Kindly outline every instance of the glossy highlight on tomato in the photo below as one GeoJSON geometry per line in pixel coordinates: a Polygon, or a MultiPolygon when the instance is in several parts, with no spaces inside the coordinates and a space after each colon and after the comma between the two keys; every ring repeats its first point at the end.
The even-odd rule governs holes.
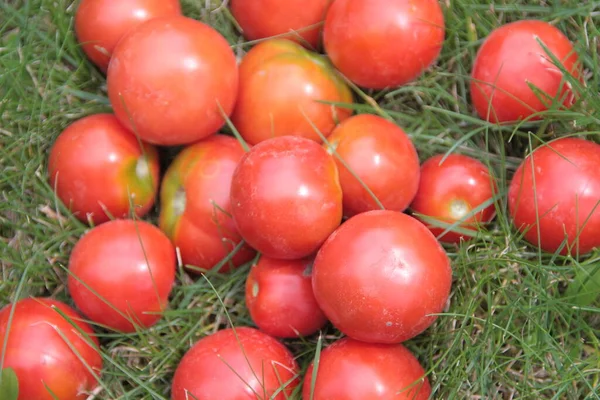
{"type": "Polygon", "coordinates": [[[571,42],[557,27],[540,20],[520,20],[497,27],[486,39],[478,51],[474,62],[470,87],[473,105],[480,118],[497,123],[509,123],[524,119],[537,120],[542,117],[534,114],[548,109],[555,100],[565,108],[571,107],[576,99],[570,84],[545,50],[537,41],[541,41],[549,51],[575,79],[581,79],[581,64],[571,42]],[[537,88],[541,93],[532,90],[531,85],[537,88]]]}
{"type": "Polygon", "coordinates": [[[3,368],[11,368],[15,371],[19,384],[19,395],[17,400],[85,400],[98,383],[96,377],[101,375],[102,359],[98,350],[99,342],[92,329],[75,310],[63,302],[48,298],[23,298],[12,304],[7,305],[0,310],[0,347],[7,341],[6,351],[0,355],[3,359],[3,368]],[[10,313],[14,310],[12,320],[9,325],[10,313]]]}
{"type": "Polygon", "coordinates": [[[498,189],[496,183],[487,166],[477,159],[461,154],[453,154],[447,155],[439,154],[431,157],[425,161],[421,167],[421,176],[418,190],[411,207],[413,212],[421,215],[416,215],[440,241],[448,243],[459,243],[462,239],[467,240],[476,235],[478,229],[484,224],[492,220],[495,215],[495,206],[491,202],[498,189]],[[473,234],[467,234],[453,230],[443,233],[455,222],[462,231],[469,231],[473,234]],[[481,209],[486,202],[490,204],[481,209]]]}
{"type": "Polygon", "coordinates": [[[86,223],[91,220],[96,225],[114,218],[125,218],[134,213],[138,217],[144,217],[154,205],[159,183],[159,163],[157,150],[154,146],[138,141],[136,137],[121,125],[113,114],[102,113],[84,117],[72,123],[62,131],[50,150],[48,165],[49,182],[57,196],[78,219],[86,223]]]}
{"type": "Polygon", "coordinates": [[[508,195],[508,207],[515,226],[524,236],[527,241],[547,252],[553,253],[557,251],[561,254],[583,255],[600,246],[600,145],[584,139],[570,137],[558,139],[540,146],[527,156],[515,172],[510,183],[508,195]]]}
{"type": "Polygon", "coordinates": [[[81,237],[72,250],[69,261],[68,290],[77,307],[91,320],[113,330],[124,332],[131,332],[153,326],[162,318],[162,314],[168,304],[168,298],[174,283],[176,263],[175,250],[169,239],[159,228],[145,221],[128,219],[111,221],[93,228],[81,237]]]}
{"type": "Polygon", "coordinates": [[[354,339],[372,343],[399,343],[410,339],[422,333],[438,318],[435,314],[443,310],[449,297],[452,280],[452,272],[448,256],[431,232],[418,220],[400,212],[385,210],[376,210],[359,214],[347,220],[330,236],[317,253],[313,267],[313,290],[319,305],[332,324],[346,335],[354,339]]]}

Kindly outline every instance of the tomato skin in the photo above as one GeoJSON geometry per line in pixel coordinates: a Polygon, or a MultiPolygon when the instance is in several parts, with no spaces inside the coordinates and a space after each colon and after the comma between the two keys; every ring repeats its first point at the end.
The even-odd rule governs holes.
{"type": "Polygon", "coordinates": [[[166,235],[152,224],[139,220],[114,220],[93,228],[81,237],[72,250],[69,261],[68,289],[77,307],[91,320],[114,330],[124,332],[136,332],[135,326],[130,322],[131,318],[141,328],[149,328],[161,319],[161,313],[168,304],[168,297],[174,283],[176,261],[174,248],[166,235]]]}
{"type": "Polygon", "coordinates": [[[523,161],[516,171],[509,186],[508,199],[509,212],[517,229],[522,232],[528,229],[524,236],[526,240],[535,246],[539,245],[542,250],[552,253],[557,251],[567,235],[567,244],[559,253],[564,255],[570,252],[574,255],[585,255],[600,245],[600,208],[598,204],[600,197],[600,145],[593,142],[577,138],[561,138],[539,147],[523,161]]]}
{"type": "Polygon", "coordinates": [[[402,85],[415,79],[423,73],[439,56],[445,36],[445,23],[443,13],[438,0],[336,0],[329,9],[326,17],[323,34],[324,47],[332,62],[348,79],[365,88],[380,89],[402,85]]]}
{"type": "MultiPolygon", "coordinates": [[[[366,114],[361,114],[349,118],[336,127],[328,139],[339,157],[334,155],[340,174],[340,180],[343,192],[344,215],[348,217],[367,211],[380,209],[376,202],[362,185],[361,181],[370,189],[386,209],[404,211],[416,195],[420,177],[420,168],[418,154],[409,136],[399,127],[393,123],[378,116],[366,114]],[[350,171],[351,169],[360,179],[356,178],[350,171]],[[344,162],[350,169],[346,168],[344,162]]],[[[330,147],[324,144],[325,149],[330,147]]]]}
{"type": "Polygon", "coordinates": [[[242,0],[232,0],[229,5],[232,14],[242,29],[244,37],[249,40],[258,40],[290,33],[283,38],[303,43],[305,40],[312,48],[316,49],[320,43],[321,27],[317,25],[323,22],[328,8],[332,0],[287,0],[283,8],[280,0],[256,0],[252,1],[242,0]]]}
{"type": "Polygon", "coordinates": [[[249,245],[267,257],[282,259],[298,259],[312,255],[334,230],[340,225],[342,217],[342,194],[337,167],[332,157],[317,143],[308,139],[292,136],[284,136],[266,140],[253,147],[241,160],[233,175],[231,191],[232,216],[240,234],[249,245]]]}
{"type": "Polygon", "coordinates": [[[82,0],[79,5],[75,14],[74,23],[75,32],[82,49],[89,59],[104,72],[107,70],[112,52],[123,35],[139,24],[153,18],[167,16],[181,15],[181,8],[179,0],[82,0]]]}
{"type": "Polygon", "coordinates": [[[212,400],[267,399],[280,400],[287,399],[300,382],[298,377],[299,368],[290,351],[276,339],[256,329],[248,327],[236,327],[234,331],[231,327],[202,338],[191,347],[181,360],[174,374],[172,385],[172,400],[186,400],[192,398],[199,400],[212,400]],[[276,396],[271,397],[279,388],[283,388],[276,396]]]}
{"type": "Polygon", "coordinates": [[[136,137],[123,127],[113,114],[95,114],[80,119],[74,122],[61,132],[50,151],[48,167],[49,182],[59,198],[73,213],[80,220],[87,223],[89,217],[96,225],[108,221],[111,215],[117,218],[127,217],[131,214],[130,200],[134,205],[134,212],[139,217],[146,215],[154,205],[159,183],[159,161],[156,148],[143,142],[141,147],[136,137]]]}
{"type": "Polygon", "coordinates": [[[256,144],[269,138],[288,135],[305,137],[321,143],[321,137],[315,132],[315,128],[325,136],[329,135],[336,123],[350,117],[352,110],[318,102],[325,101],[340,103],[352,103],[353,99],[350,89],[339,77],[337,73],[324,57],[305,49],[297,43],[283,39],[272,39],[254,46],[241,61],[240,68],[240,85],[236,106],[230,119],[247,143],[256,144]]]}
{"type": "Polygon", "coordinates": [[[115,114],[123,124],[131,130],[138,133],[141,139],[156,145],[182,145],[194,142],[214,134],[224,125],[225,121],[219,108],[219,103],[225,115],[229,116],[233,109],[237,95],[239,77],[236,58],[225,38],[213,28],[201,22],[183,16],[154,18],[141,24],[127,33],[117,45],[107,72],[108,95],[115,114]]]}
{"type": "Polygon", "coordinates": [[[442,312],[449,296],[452,279],[452,273],[449,259],[444,250],[429,230],[415,218],[399,212],[386,210],[377,210],[359,214],[349,219],[330,236],[317,253],[313,267],[313,288],[316,299],[324,313],[336,328],[353,339],[374,343],[399,343],[415,337],[429,327],[438,317],[428,315],[442,312]]]}
{"type": "Polygon", "coordinates": [[[473,235],[465,235],[461,233],[451,231],[438,238],[441,241],[447,243],[459,243],[462,239],[467,240],[476,234],[477,227],[492,220],[495,215],[495,206],[491,204],[482,210],[469,217],[465,218],[472,210],[491,200],[497,192],[497,186],[487,167],[481,162],[471,157],[459,154],[449,154],[444,160],[444,155],[440,154],[431,157],[425,161],[421,167],[421,177],[418,190],[411,207],[412,211],[428,217],[424,218],[415,216],[425,224],[436,237],[442,234],[446,229],[428,224],[428,218],[451,224],[464,219],[458,226],[463,229],[473,232],[473,235]]]}
{"type": "Polygon", "coordinates": [[[557,28],[543,21],[533,20],[521,20],[498,27],[487,37],[477,53],[473,67],[470,88],[473,105],[480,118],[496,123],[510,123],[526,118],[530,120],[540,120],[540,116],[531,117],[534,113],[546,110],[548,108],[528,86],[532,84],[550,96],[545,102],[550,104],[555,97],[564,99],[562,105],[567,108],[571,107],[575,99],[572,92],[565,83],[561,90],[562,72],[557,68],[541,46],[537,43],[538,39],[544,43],[552,53],[574,77],[581,78],[580,62],[569,39],[557,28]]]}
{"type": "Polygon", "coordinates": [[[246,280],[245,291],[246,306],[254,323],[258,326],[260,330],[272,336],[286,338],[292,338],[311,335],[323,327],[327,321],[314,296],[310,271],[312,264],[312,259],[288,260],[278,260],[262,256],[251,269],[246,280]]]}
{"type": "Polygon", "coordinates": [[[100,345],[92,329],[75,310],[66,304],[50,298],[25,298],[14,303],[14,314],[10,327],[9,320],[13,305],[9,304],[0,310],[0,343],[4,344],[5,339],[8,335],[6,352],[0,356],[4,358],[3,368],[12,368],[16,373],[19,383],[19,393],[18,400],[50,400],[57,398],[64,400],[85,400],[89,395],[85,393],[94,389],[99,384],[89,369],[99,376],[102,368],[102,357],[95,347],[100,345]],[[78,327],[76,328],[56,310],[65,314],[78,327]],[[89,339],[80,333],[77,328],[88,335],[89,339]],[[47,390],[44,384],[51,390],[55,397],[47,390]]]}
{"type": "MultiPolygon", "coordinates": [[[[235,138],[221,134],[215,134],[182,150],[173,161],[165,173],[161,187],[161,209],[159,217],[159,226],[171,239],[174,245],[180,249],[182,263],[206,270],[210,270],[228,255],[242,240],[230,215],[230,191],[233,172],[245,152],[241,145],[235,138]]],[[[251,260],[255,255],[255,251],[248,246],[243,245],[236,253],[230,262],[223,265],[220,271],[226,272],[251,260]]],[[[188,268],[193,274],[200,271],[188,268]]]]}
{"type": "Polygon", "coordinates": [[[321,352],[314,389],[311,388],[314,368],[313,363],[309,366],[305,375],[303,386],[303,400],[309,400],[313,390],[313,400],[384,400],[388,399],[401,400],[428,400],[431,393],[431,387],[425,371],[415,356],[403,344],[376,344],[362,342],[345,337],[328,346],[321,352]]]}

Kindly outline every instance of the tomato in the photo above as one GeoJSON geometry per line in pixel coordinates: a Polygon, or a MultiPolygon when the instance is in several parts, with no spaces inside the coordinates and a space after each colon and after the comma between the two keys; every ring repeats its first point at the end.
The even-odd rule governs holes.
{"type": "Polygon", "coordinates": [[[521,20],[498,27],[487,37],[476,55],[471,76],[470,90],[474,108],[481,118],[493,122],[514,122],[522,119],[537,120],[541,118],[532,114],[548,109],[548,105],[555,99],[565,107],[571,107],[575,99],[569,83],[563,80],[563,74],[537,40],[545,44],[551,54],[559,60],[564,68],[577,78],[581,77],[581,65],[570,41],[559,29],[543,21],[533,20],[521,20]],[[534,92],[529,85],[539,88],[541,93],[534,92]]]}
{"type": "MultiPolygon", "coordinates": [[[[159,226],[171,239],[175,246],[179,248],[183,263],[205,270],[212,269],[235,249],[242,241],[230,215],[230,191],[233,172],[244,153],[242,146],[235,138],[221,134],[217,134],[184,148],[174,160],[164,175],[161,190],[161,208],[159,218],[159,226]]],[[[220,271],[226,272],[251,260],[255,254],[254,250],[243,244],[230,261],[223,265],[220,271]]],[[[200,272],[190,268],[190,272],[200,272]]]]}
{"type": "Polygon", "coordinates": [[[147,222],[139,220],[114,220],[93,228],[81,237],[72,250],[69,261],[68,289],[77,307],[91,320],[114,330],[125,332],[133,332],[138,328],[147,328],[155,324],[168,304],[168,297],[174,283],[176,262],[173,245],[161,230],[147,222]]]}
{"type": "Polygon", "coordinates": [[[332,157],[317,143],[308,139],[292,136],[284,136],[266,140],[253,147],[241,160],[234,172],[231,189],[231,213],[240,234],[249,245],[268,257],[282,259],[299,259],[313,254],[334,230],[340,225],[342,217],[342,194],[337,167],[332,157]]]}
{"type": "Polygon", "coordinates": [[[121,122],[147,142],[160,145],[180,145],[192,143],[217,132],[225,123],[224,115],[229,116],[233,110],[238,90],[238,70],[236,58],[226,39],[213,28],[201,22],[182,16],[156,18],[142,23],[125,35],[114,50],[107,74],[108,95],[115,113],[121,122]]]}
{"type": "Polygon", "coordinates": [[[249,327],[238,327],[221,330],[201,339],[192,346],[179,363],[174,375],[172,385],[172,400],[187,400],[193,398],[199,400],[212,400],[265,399],[280,400],[287,399],[291,393],[299,384],[299,368],[290,351],[282,344],[271,336],[249,327]]]}
{"type": "Polygon", "coordinates": [[[99,343],[92,329],[74,309],[59,301],[47,298],[26,298],[0,309],[0,350],[7,339],[6,351],[0,355],[4,368],[11,368],[15,371],[19,384],[19,393],[18,400],[85,400],[98,383],[94,375],[99,376],[102,368],[102,358],[97,349],[99,343]],[[14,314],[10,323],[10,313],[14,308],[14,314]],[[68,319],[62,316],[59,311],[65,315],[68,319]]]}
{"type": "Polygon", "coordinates": [[[131,29],[143,22],[157,17],[181,15],[181,8],[179,0],[82,0],[79,5],[75,14],[74,27],[77,38],[84,52],[94,64],[98,66],[103,72],[107,70],[112,53],[119,40],[131,29]]]}
{"type": "Polygon", "coordinates": [[[489,169],[481,162],[468,156],[457,154],[449,154],[444,160],[444,155],[440,154],[427,159],[421,167],[421,176],[418,190],[411,207],[421,221],[426,224],[432,233],[438,237],[448,228],[442,224],[451,224],[460,222],[457,227],[473,233],[468,235],[450,230],[438,239],[447,243],[458,243],[463,239],[467,240],[474,236],[479,226],[492,220],[495,215],[495,208],[493,203],[482,209],[474,211],[485,203],[491,201],[498,189],[489,169]]]}
{"type": "Polygon", "coordinates": [[[240,26],[245,37],[250,40],[257,40],[277,36],[296,41],[300,43],[304,43],[316,49],[319,45],[322,25],[327,10],[332,0],[287,0],[283,6],[281,0],[230,0],[230,11],[240,26]]]}
{"type": "Polygon", "coordinates": [[[562,246],[566,238],[566,245],[560,250],[560,254],[583,255],[600,246],[600,162],[600,145],[583,139],[573,138],[562,138],[541,146],[525,159],[516,171],[509,186],[508,201],[509,212],[517,229],[524,234],[525,239],[545,251],[554,253],[562,246]]]}
{"type": "Polygon", "coordinates": [[[252,48],[242,60],[240,67],[240,84],[237,102],[231,118],[234,125],[246,142],[256,144],[269,138],[287,135],[302,136],[321,143],[321,139],[315,128],[324,136],[328,136],[338,120],[342,121],[351,115],[352,110],[319,102],[352,103],[353,99],[350,89],[339,77],[337,73],[324,57],[305,49],[297,43],[283,39],[273,39],[261,43],[252,48]]]}
{"type": "Polygon", "coordinates": [[[85,117],[73,123],[63,130],[50,150],[48,167],[49,181],[57,196],[81,221],[99,224],[108,221],[111,216],[118,218],[130,216],[133,211],[138,217],[146,215],[154,205],[159,182],[159,163],[156,149],[152,146],[138,141],[134,135],[124,128],[112,114],[97,114],[85,117]]]}
{"type": "Polygon", "coordinates": [[[335,327],[351,338],[371,343],[399,343],[415,337],[429,327],[438,318],[434,314],[442,311],[449,297],[452,279],[452,273],[448,256],[431,232],[418,220],[400,212],[385,210],[375,210],[356,215],[345,222],[330,236],[317,253],[313,267],[313,288],[318,304],[335,327]]]}
{"type": "Polygon", "coordinates": [[[262,256],[257,264],[253,266],[248,275],[245,287],[245,295],[246,305],[253,321],[263,332],[276,337],[292,338],[302,336],[309,336],[316,332],[326,324],[327,320],[317,303],[313,294],[311,275],[312,259],[288,260],[278,260],[262,256]]]}
{"type": "Polygon", "coordinates": [[[376,344],[361,342],[345,337],[331,344],[322,351],[317,369],[315,386],[312,386],[312,378],[314,371],[314,363],[310,365],[305,375],[303,387],[303,400],[326,400],[387,400],[428,400],[431,393],[431,387],[425,371],[416,357],[402,344],[376,344]]]}
{"type": "Polygon", "coordinates": [[[418,154],[409,136],[399,127],[393,123],[375,115],[362,114],[351,117],[337,126],[328,139],[330,146],[324,145],[332,154],[335,149],[335,158],[338,166],[343,193],[344,215],[349,217],[359,213],[380,208],[369,192],[364,188],[365,184],[384,207],[391,210],[402,211],[406,209],[416,194],[419,183],[420,174],[418,154]]]}
{"type": "Polygon", "coordinates": [[[443,44],[445,33],[445,25],[444,16],[438,0],[336,0],[328,10],[323,30],[324,47],[332,62],[348,79],[365,88],[380,89],[402,85],[416,79],[438,58],[443,44]]]}

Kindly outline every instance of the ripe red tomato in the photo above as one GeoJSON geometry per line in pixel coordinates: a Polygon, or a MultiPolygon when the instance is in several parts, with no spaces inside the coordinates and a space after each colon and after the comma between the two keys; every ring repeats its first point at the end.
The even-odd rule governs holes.
{"type": "Polygon", "coordinates": [[[230,0],[230,6],[231,12],[243,31],[245,38],[252,40],[257,40],[277,36],[296,41],[300,43],[307,42],[311,47],[316,49],[319,44],[322,25],[327,10],[332,0],[287,0],[283,6],[281,0],[230,0]]]}
{"type": "Polygon", "coordinates": [[[108,95],[116,115],[123,124],[138,134],[141,139],[154,144],[165,145],[179,145],[191,143],[215,133],[226,123],[219,106],[225,115],[230,115],[235,103],[238,87],[238,70],[236,58],[226,39],[213,28],[201,22],[182,16],[156,18],[142,23],[125,35],[114,50],[107,74],[108,95]]]}
{"type": "Polygon", "coordinates": [[[102,358],[97,349],[99,343],[92,329],[74,309],[59,301],[47,298],[26,298],[0,309],[0,350],[7,339],[6,350],[0,357],[4,360],[3,366],[15,370],[19,384],[19,393],[18,400],[85,400],[98,383],[91,371],[99,377],[102,367],[102,358]],[[10,313],[14,306],[13,321],[9,324],[10,313]],[[72,323],[59,314],[58,310],[67,316],[72,323]]]}
{"type": "MultiPolygon", "coordinates": [[[[159,218],[159,226],[171,239],[174,245],[179,248],[183,263],[205,270],[212,269],[237,247],[242,239],[238,233],[230,213],[230,191],[233,172],[244,153],[242,146],[235,138],[221,134],[217,134],[184,148],[177,156],[164,175],[161,190],[161,208],[159,218]]],[[[251,260],[256,252],[247,246],[242,246],[228,263],[224,264],[219,271],[226,272],[251,260]]],[[[189,272],[200,272],[191,268],[189,272]]]]}
{"type": "Polygon", "coordinates": [[[233,175],[231,191],[231,213],[239,232],[246,242],[267,257],[282,259],[299,259],[313,254],[342,221],[342,192],[339,182],[338,172],[334,159],[316,142],[304,138],[292,136],[284,136],[269,139],[256,145],[242,158],[233,175]]]}
{"type": "Polygon", "coordinates": [[[319,330],[326,324],[327,320],[316,301],[313,293],[311,277],[312,259],[288,260],[280,260],[263,257],[251,269],[247,278],[245,288],[245,295],[246,305],[253,321],[261,331],[276,337],[291,338],[311,335],[319,330]]]}
{"type": "Polygon", "coordinates": [[[438,317],[429,315],[442,312],[449,296],[452,279],[452,273],[448,256],[431,232],[418,220],[400,212],[385,210],[377,210],[359,214],[349,219],[336,230],[321,247],[315,259],[313,269],[313,288],[318,304],[335,327],[351,338],[371,343],[399,343],[417,336],[430,326],[438,317]]]}
{"type": "Polygon", "coordinates": [[[302,136],[321,143],[321,137],[315,132],[315,128],[325,136],[329,135],[337,121],[342,121],[352,114],[351,110],[318,102],[325,101],[340,103],[352,103],[353,99],[350,89],[339,77],[334,69],[323,56],[309,51],[296,43],[285,39],[273,39],[261,43],[252,48],[242,60],[240,67],[240,84],[238,98],[231,120],[245,141],[251,144],[256,144],[269,138],[287,135],[302,136]]]}
{"type": "Polygon", "coordinates": [[[600,145],[583,139],[573,138],[562,138],[539,147],[523,161],[515,173],[510,184],[508,195],[509,211],[515,225],[524,235],[525,239],[545,251],[553,253],[557,251],[566,239],[566,244],[559,254],[583,255],[600,246],[600,151],[600,145]]]}
{"type": "Polygon", "coordinates": [[[445,23],[443,13],[438,0],[336,0],[329,9],[326,17],[323,34],[324,47],[334,65],[349,79],[360,86],[373,89],[380,89],[402,85],[415,79],[436,60],[440,53],[445,35],[445,23]]]}
{"type": "Polygon", "coordinates": [[[363,114],[351,117],[336,127],[328,139],[331,154],[334,148],[338,156],[334,155],[339,171],[343,193],[344,215],[349,217],[362,212],[380,209],[376,202],[363,185],[366,185],[386,209],[401,211],[406,209],[416,194],[419,183],[420,169],[418,154],[409,136],[399,127],[393,123],[375,115],[363,114]]]}
{"type": "Polygon", "coordinates": [[[405,347],[401,344],[376,344],[361,342],[345,337],[331,344],[321,352],[316,377],[314,388],[312,386],[312,378],[315,364],[310,365],[305,375],[303,387],[303,400],[311,399],[311,391],[313,395],[312,400],[403,400],[428,400],[431,393],[431,387],[425,371],[416,357],[405,347]]]}
{"type": "Polygon", "coordinates": [[[415,216],[425,224],[435,236],[439,236],[445,231],[446,227],[440,227],[439,222],[451,224],[461,221],[458,227],[474,234],[468,235],[450,230],[438,239],[447,243],[459,243],[461,239],[468,239],[475,235],[479,226],[492,220],[495,214],[494,203],[473,214],[469,215],[474,210],[492,199],[497,191],[497,186],[487,167],[481,162],[468,156],[457,154],[450,154],[443,161],[444,155],[440,154],[432,157],[425,161],[421,168],[421,177],[418,190],[410,209],[423,216],[415,216]],[[438,222],[437,226],[432,225],[433,221],[438,222]]]}
{"type": "Polygon", "coordinates": [[[120,39],[131,29],[143,22],[157,17],[181,15],[181,8],[179,0],[82,0],[79,5],[75,14],[74,27],[77,38],[83,50],[93,63],[97,65],[103,72],[107,71],[112,52],[120,39]]]}
{"type": "Polygon", "coordinates": [[[68,289],[77,307],[91,320],[114,330],[125,332],[133,332],[138,328],[147,328],[157,323],[168,303],[168,298],[174,282],[176,262],[173,245],[161,230],[147,222],[139,220],[114,220],[93,228],[81,237],[74,247],[70,256],[69,267],[68,289]]]}
{"type": "Polygon", "coordinates": [[[146,215],[154,205],[159,182],[159,163],[156,149],[152,146],[139,142],[134,135],[124,128],[112,114],[98,114],[85,117],[71,124],[60,134],[50,150],[48,169],[50,183],[60,200],[83,222],[90,220],[96,225],[108,221],[111,216],[118,218],[130,216],[131,210],[139,217],[146,215]]]}
{"type": "Polygon", "coordinates": [[[199,400],[212,400],[265,399],[280,400],[287,399],[299,384],[299,368],[290,351],[282,344],[271,336],[249,327],[238,327],[234,329],[224,329],[201,339],[184,355],[174,374],[172,386],[172,400],[187,400],[192,398],[199,400]]]}
{"type": "MultiPolygon", "coordinates": [[[[567,37],[557,28],[543,21],[533,20],[522,20],[506,24],[496,29],[488,36],[479,50],[474,62],[470,87],[473,105],[481,118],[493,122],[511,122],[530,117],[535,113],[546,110],[555,98],[567,108],[573,105],[574,96],[569,83],[563,80],[563,74],[537,41],[540,40],[574,77],[580,78],[581,72],[578,57],[567,37]],[[539,88],[543,92],[537,95],[529,85],[539,88]]],[[[535,116],[529,120],[537,120],[541,116],[535,116]]]]}

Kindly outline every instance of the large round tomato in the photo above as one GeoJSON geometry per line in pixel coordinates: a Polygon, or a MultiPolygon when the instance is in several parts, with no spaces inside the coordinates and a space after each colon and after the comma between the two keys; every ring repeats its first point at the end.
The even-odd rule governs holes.
{"type": "Polygon", "coordinates": [[[238,327],[221,330],[201,339],[184,355],[175,372],[172,385],[172,400],[214,400],[263,399],[280,400],[287,399],[299,384],[299,368],[290,351],[282,344],[271,336],[249,327],[238,327]]]}
{"type": "Polygon", "coordinates": [[[332,62],[348,79],[365,88],[380,89],[402,85],[415,79],[437,59],[443,44],[445,33],[445,23],[443,13],[438,0],[335,0],[329,9],[326,17],[323,36],[324,47],[332,62]]]}
{"type": "Polygon", "coordinates": [[[238,87],[238,70],[236,58],[226,39],[213,28],[201,22],[182,16],[156,18],[142,23],[125,35],[114,50],[107,74],[108,95],[116,115],[123,124],[138,134],[141,139],[154,144],[165,145],[179,145],[194,142],[217,132],[225,123],[224,115],[230,115],[235,103],[238,87]]]}
{"type": "Polygon", "coordinates": [[[157,17],[166,16],[181,15],[181,8],[179,0],[81,0],[75,14],[74,25],[75,32],[83,50],[93,63],[97,65],[103,72],[107,70],[112,53],[119,40],[131,29],[143,22],[157,17]]]}
{"type": "Polygon", "coordinates": [[[60,134],[50,150],[48,169],[50,183],[60,200],[83,222],[91,221],[95,224],[106,222],[112,217],[119,218],[130,216],[132,211],[139,217],[146,215],[154,204],[159,182],[159,165],[157,151],[153,146],[139,142],[134,135],[122,126],[113,114],[98,114],[85,117],[71,124],[60,134]]]}
{"type": "Polygon", "coordinates": [[[350,89],[339,77],[335,71],[322,56],[307,50],[295,42],[283,39],[273,39],[261,43],[252,48],[243,59],[240,65],[240,85],[238,98],[231,120],[246,142],[256,144],[269,138],[287,135],[301,136],[320,142],[320,137],[315,129],[327,137],[337,122],[351,116],[352,110],[319,102],[351,103],[353,99],[350,89]]]}
{"type": "Polygon", "coordinates": [[[452,273],[448,256],[431,232],[418,220],[400,212],[385,210],[375,210],[356,215],[345,222],[324,243],[317,254],[313,267],[313,290],[318,303],[328,318],[341,332],[354,339],[375,343],[398,343],[412,338],[427,329],[437,318],[434,314],[442,311],[449,297],[452,279],[452,273]]]}
{"type": "Polygon", "coordinates": [[[312,259],[286,260],[278,260],[262,256],[257,264],[253,266],[248,275],[245,287],[245,296],[246,304],[253,322],[264,332],[275,337],[289,337],[308,336],[316,332],[326,324],[327,320],[316,301],[313,293],[311,277],[312,259]]]}
{"type": "Polygon", "coordinates": [[[232,216],[240,234],[252,247],[268,257],[283,259],[299,259],[313,254],[342,221],[342,192],[339,181],[338,171],[334,160],[319,144],[308,139],[292,136],[284,136],[266,140],[253,147],[241,160],[233,175],[231,191],[232,216]]]}
{"type": "Polygon", "coordinates": [[[478,211],[474,211],[493,198],[498,189],[488,168],[481,162],[468,156],[457,154],[450,154],[444,160],[444,155],[439,154],[432,157],[425,161],[421,167],[421,176],[417,193],[411,206],[417,217],[425,223],[435,236],[440,236],[451,225],[458,222],[458,227],[473,234],[468,235],[454,231],[449,231],[439,237],[440,241],[448,243],[459,243],[461,239],[467,239],[475,235],[478,227],[482,224],[490,221],[495,216],[495,208],[493,203],[478,211]]]}
{"type": "Polygon", "coordinates": [[[328,7],[332,0],[287,0],[283,2],[279,0],[230,0],[230,11],[242,29],[244,36],[250,40],[258,40],[274,36],[283,37],[303,43],[305,42],[313,48],[317,48],[319,44],[322,25],[328,7]]]}
{"type": "Polygon", "coordinates": [[[557,28],[543,21],[533,20],[522,20],[506,24],[494,30],[486,39],[477,54],[472,71],[471,94],[473,105],[481,118],[494,122],[513,122],[524,118],[539,119],[539,116],[530,117],[535,113],[546,110],[555,98],[566,107],[570,107],[574,101],[574,96],[569,84],[564,78],[562,73],[538,41],[542,42],[551,54],[562,63],[563,67],[578,79],[581,73],[578,57],[567,37],[557,28]],[[530,88],[533,84],[542,93],[537,93],[530,88]]]}
{"type": "MultiPolygon", "coordinates": [[[[230,191],[233,172],[244,153],[242,146],[235,138],[221,134],[217,134],[187,147],[180,152],[165,173],[161,189],[161,208],[159,218],[159,226],[171,239],[174,244],[180,251],[182,262],[187,265],[206,270],[212,269],[225,259],[242,242],[230,214],[230,191]]],[[[251,260],[256,252],[247,246],[241,245],[229,262],[224,263],[220,268],[220,272],[226,272],[251,260]]],[[[196,269],[189,268],[191,272],[201,272],[196,269]]]]}
{"type": "Polygon", "coordinates": [[[523,161],[515,173],[510,184],[508,195],[509,211],[515,225],[524,235],[526,240],[548,252],[556,252],[566,242],[565,246],[560,250],[561,254],[583,255],[600,246],[600,145],[583,139],[573,138],[562,138],[539,147],[523,161]]]}
{"type": "Polygon", "coordinates": [[[344,215],[349,217],[359,213],[380,208],[371,193],[375,196],[386,209],[402,211],[407,208],[417,192],[420,174],[418,154],[409,136],[397,125],[378,116],[366,114],[361,114],[348,119],[336,127],[328,139],[330,146],[324,145],[334,155],[338,166],[343,193],[344,215]],[[369,188],[370,194],[365,187],[369,188]]]}
{"type": "Polygon", "coordinates": [[[138,328],[146,328],[156,324],[168,303],[168,298],[174,282],[176,262],[174,247],[163,232],[153,225],[140,220],[114,220],[93,228],[81,237],[74,247],[70,256],[69,267],[68,289],[77,307],[91,320],[112,329],[124,332],[133,332],[138,328]]]}
{"type": "Polygon", "coordinates": [[[430,383],[418,359],[405,347],[401,344],[376,344],[361,342],[345,337],[328,346],[321,352],[316,374],[316,381],[313,388],[312,383],[314,371],[314,363],[310,365],[304,377],[303,392],[303,400],[326,400],[428,400],[431,393],[430,383]]]}
{"type": "Polygon", "coordinates": [[[102,368],[102,359],[98,350],[99,343],[92,329],[74,309],[59,301],[47,298],[28,298],[17,301],[14,305],[7,305],[0,312],[0,350],[6,341],[6,351],[0,355],[4,368],[11,368],[15,371],[19,384],[19,393],[18,400],[85,400],[98,383],[94,375],[99,376],[102,368]],[[14,309],[12,321],[9,325],[10,312],[14,309]],[[62,316],[59,311],[65,315],[69,320],[62,316]]]}

